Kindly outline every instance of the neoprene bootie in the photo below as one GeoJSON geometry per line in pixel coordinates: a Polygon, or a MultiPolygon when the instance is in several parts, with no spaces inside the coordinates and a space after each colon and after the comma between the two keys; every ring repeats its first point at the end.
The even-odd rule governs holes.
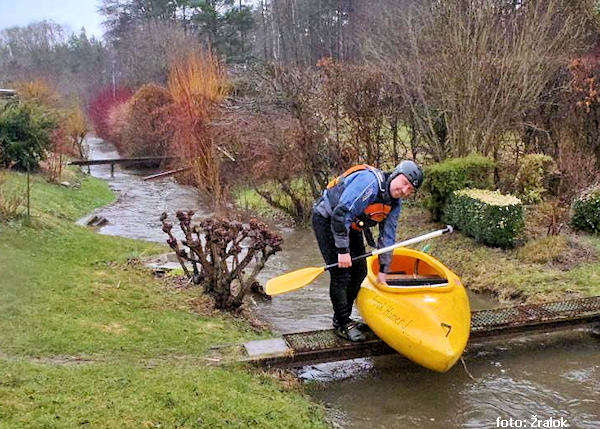
{"type": "Polygon", "coordinates": [[[339,336],[347,340],[354,342],[363,341],[367,339],[367,337],[363,331],[359,327],[357,322],[352,321],[345,325],[340,325],[335,328],[335,333],[339,336]]]}

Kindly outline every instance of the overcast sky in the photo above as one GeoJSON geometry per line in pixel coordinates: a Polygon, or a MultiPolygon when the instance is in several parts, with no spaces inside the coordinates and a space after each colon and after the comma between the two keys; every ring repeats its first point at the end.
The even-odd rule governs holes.
{"type": "Polygon", "coordinates": [[[0,0],[0,30],[14,26],[23,26],[30,23],[45,20],[51,20],[67,28],[68,33],[74,32],[79,33],[81,27],[85,27],[87,34],[100,38],[103,33],[102,22],[103,18],[97,11],[98,7],[101,3],[101,0],[0,0]]]}

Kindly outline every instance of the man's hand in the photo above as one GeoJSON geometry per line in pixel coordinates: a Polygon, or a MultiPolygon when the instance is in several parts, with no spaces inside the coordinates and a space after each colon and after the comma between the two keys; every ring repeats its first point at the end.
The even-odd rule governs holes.
{"type": "Polygon", "coordinates": [[[338,263],[340,268],[347,268],[351,267],[352,263],[351,257],[350,253],[345,253],[343,254],[338,254],[338,263]]]}
{"type": "Polygon", "coordinates": [[[379,272],[377,276],[378,283],[381,284],[386,284],[387,277],[386,273],[380,272],[379,272]]]}

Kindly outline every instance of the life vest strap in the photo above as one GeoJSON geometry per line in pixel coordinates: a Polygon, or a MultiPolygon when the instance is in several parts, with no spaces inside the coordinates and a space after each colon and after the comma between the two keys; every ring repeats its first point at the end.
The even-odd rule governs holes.
{"type": "Polygon", "coordinates": [[[385,190],[385,180],[382,172],[376,168],[367,164],[358,164],[346,170],[345,172],[331,180],[327,185],[327,189],[330,189],[338,185],[344,181],[347,177],[356,172],[361,171],[368,170],[372,172],[377,176],[379,190],[382,194],[385,190]]]}

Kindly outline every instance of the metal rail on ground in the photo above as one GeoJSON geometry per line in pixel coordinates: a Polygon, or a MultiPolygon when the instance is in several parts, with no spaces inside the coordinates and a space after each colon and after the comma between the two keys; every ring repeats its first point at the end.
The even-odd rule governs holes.
{"type": "MultiPolygon", "coordinates": [[[[218,361],[232,353],[237,353],[241,360],[262,366],[295,367],[324,362],[345,360],[356,358],[397,353],[373,334],[366,341],[354,343],[343,340],[336,335],[333,330],[318,330],[314,331],[285,334],[278,338],[254,341],[243,344],[214,348],[215,354],[214,360],[218,361]]],[[[477,311],[472,311],[471,322],[471,333],[468,348],[505,336],[509,336],[572,329],[586,325],[592,326],[600,322],[600,296],[594,297],[477,311]]]]}

